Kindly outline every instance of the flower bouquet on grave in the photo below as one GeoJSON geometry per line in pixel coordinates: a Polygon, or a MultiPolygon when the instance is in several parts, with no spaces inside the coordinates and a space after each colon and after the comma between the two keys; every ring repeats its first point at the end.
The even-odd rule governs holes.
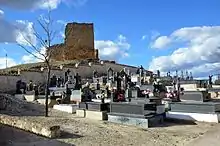
{"type": "Polygon", "coordinates": [[[147,90],[142,91],[142,94],[145,95],[146,99],[147,98],[151,97],[149,96],[151,92],[148,88],[147,90]]]}

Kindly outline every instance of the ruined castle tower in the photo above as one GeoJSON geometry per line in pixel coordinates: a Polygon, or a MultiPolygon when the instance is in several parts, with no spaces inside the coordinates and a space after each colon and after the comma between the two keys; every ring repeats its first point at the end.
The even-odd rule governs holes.
{"type": "Polygon", "coordinates": [[[97,51],[94,47],[94,28],[92,23],[69,23],[66,25],[65,34],[65,39],[64,43],[55,45],[48,49],[48,53],[50,53],[50,51],[52,51],[51,55],[51,59],[53,60],[60,61],[70,60],[81,59],[98,59],[98,49],[97,51]]]}

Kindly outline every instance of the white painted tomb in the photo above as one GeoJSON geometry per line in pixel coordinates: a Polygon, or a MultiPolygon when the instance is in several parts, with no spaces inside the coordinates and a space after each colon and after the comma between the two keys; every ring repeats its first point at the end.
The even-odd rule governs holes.
{"type": "Polygon", "coordinates": [[[65,112],[73,114],[74,113],[76,113],[76,108],[77,110],[78,106],[77,104],[57,104],[59,105],[54,105],[53,108],[54,109],[65,112]]]}

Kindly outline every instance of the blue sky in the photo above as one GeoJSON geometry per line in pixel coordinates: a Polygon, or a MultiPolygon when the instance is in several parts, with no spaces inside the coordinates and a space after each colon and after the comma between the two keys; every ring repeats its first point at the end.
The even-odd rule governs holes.
{"type": "MultiPolygon", "coordinates": [[[[198,76],[207,76],[210,72],[217,73],[220,68],[220,62],[216,55],[220,54],[218,46],[220,46],[220,16],[220,0],[203,0],[199,1],[185,0],[170,0],[166,1],[162,0],[87,0],[71,0],[63,2],[60,0],[50,0],[51,4],[56,2],[56,8],[53,9],[52,16],[55,21],[60,20],[67,22],[93,22],[95,27],[95,33],[96,47],[99,47],[103,59],[114,59],[121,63],[133,65],[141,65],[152,70],[160,69],[162,72],[180,70],[187,70],[191,71],[198,76]],[[111,53],[111,49],[116,52],[111,53]]],[[[15,2],[8,2],[3,0],[0,4],[0,9],[4,14],[0,12],[0,61],[0,67],[4,67],[4,63],[5,49],[8,54],[12,64],[33,61],[26,52],[14,44],[5,44],[5,40],[1,39],[8,35],[8,31],[3,26],[1,29],[1,23],[6,22],[12,24],[19,20],[26,21],[26,26],[30,22],[36,23],[36,19],[42,14],[46,13],[46,10],[36,0],[33,0],[33,2],[25,3],[25,0],[21,0],[19,4],[15,2]],[[26,60],[24,60],[24,55],[26,55],[26,60]]],[[[64,28],[60,23],[56,23],[54,27],[62,31],[64,28]]],[[[62,42],[62,37],[58,37],[55,43],[62,42]]],[[[17,42],[8,38],[12,43],[17,42]]]]}

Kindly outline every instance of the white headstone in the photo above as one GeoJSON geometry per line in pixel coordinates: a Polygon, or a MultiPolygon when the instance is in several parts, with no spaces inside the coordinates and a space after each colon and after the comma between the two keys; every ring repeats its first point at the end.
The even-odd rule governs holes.
{"type": "Polygon", "coordinates": [[[19,68],[18,70],[18,75],[22,74],[21,73],[21,70],[19,68]]]}
{"type": "Polygon", "coordinates": [[[44,71],[44,67],[41,67],[40,70],[43,71],[44,71]]]}
{"type": "Polygon", "coordinates": [[[79,63],[76,63],[75,65],[76,69],[79,65],[79,63]]]}
{"type": "Polygon", "coordinates": [[[81,90],[72,90],[71,99],[71,101],[81,101],[81,95],[82,97],[81,93],[81,90]]]}

